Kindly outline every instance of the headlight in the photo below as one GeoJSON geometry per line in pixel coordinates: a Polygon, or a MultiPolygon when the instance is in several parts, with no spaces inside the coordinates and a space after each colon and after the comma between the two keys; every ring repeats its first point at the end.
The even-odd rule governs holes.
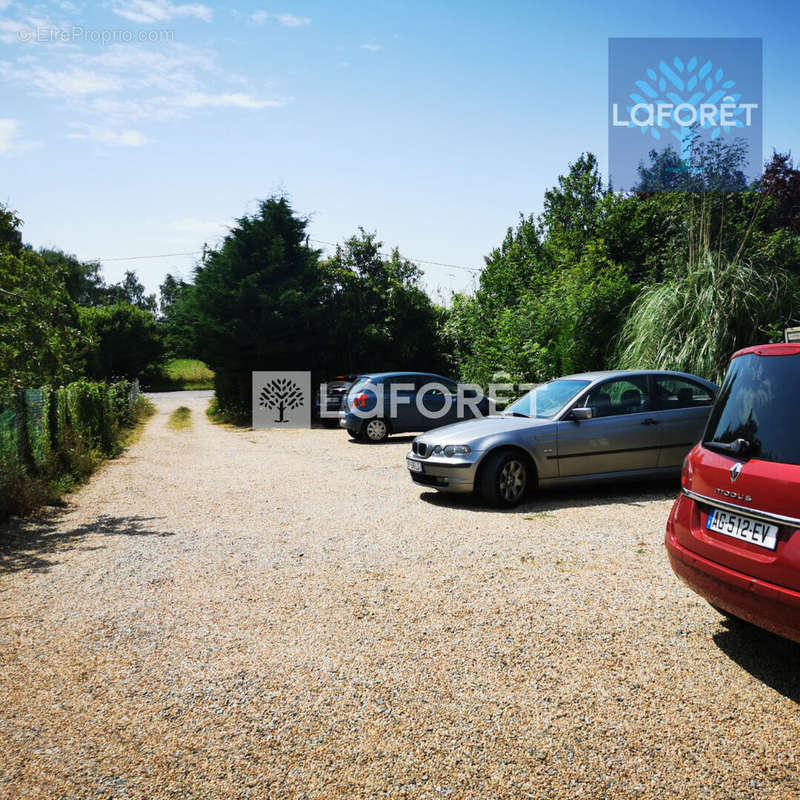
{"type": "Polygon", "coordinates": [[[450,457],[457,455],[468,455],[471,451],[470,447],[466,445],[449,445],[443,448],[443,452],[445,456],[450,457]]]}

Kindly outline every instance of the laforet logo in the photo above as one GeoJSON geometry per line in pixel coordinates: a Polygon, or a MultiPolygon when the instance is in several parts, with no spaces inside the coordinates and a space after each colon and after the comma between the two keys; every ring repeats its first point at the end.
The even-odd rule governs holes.
{"type": "Polygon", "coordinates": [[[252,372],[252,425],[254,429],[277,428],[310,427],[311,419],[310,380],[310,372],[292,371],[294,372],[252,372]]]}
{"type": "MultiPolygon", "coordinates": [[[[715,144],[729,141],[750,167],[750,180],[756,177],[761,165],[762,79],[762,51],[760,39],[609,39],[609,162],[612,184],[619,189],[631,189],[636,182],[637,168],[649,157],[652,163],[660,156],[669,171],[700,172],[708,169],[709,154],[725,152],[715,144]]],[[[681,188],[709,188],[696,181],[695,187],[687,184],[681,188]]],[[[746,188],[747,181],[739,181],[739,186],[724,189],[746,188]]],[[[676,188],[666,183],[664,189],[676,188]]]]}
{"type": "Polygon", "coordinates": [[[289,421],[285,418],[285,411],[299,407],[303,401],[303,393],[301,387],[290,378],[276,378],[263,387],[259,397],[259,404],[262,408],[277,410],[279,417],[273,421],[279,425],[289,421]]]}
{"type": "Polygon", "coordinates": [[[687,143],[689,133],[696,124],[701,129],[711,129],[711,138],[732,134],[736,129],[753,125],[753,112],[759,108],[759,103],[740,102],[743,94],[733,91],[737,81],[725,78],[723,67],[716,67],[707,59],[700,67],[698,58],[694,55],[686,62],[676,55],[669,64],[662,60],[658,65],[658,72],[648,67],[646,78],[635,81],[636,91],[628,95],[634,105],[627,105],[621,120],[618,104],[613,103],[613,125],[619,127],[637,127],[659,142],[663,134],[673,136],[682,147],[687,143]]]}

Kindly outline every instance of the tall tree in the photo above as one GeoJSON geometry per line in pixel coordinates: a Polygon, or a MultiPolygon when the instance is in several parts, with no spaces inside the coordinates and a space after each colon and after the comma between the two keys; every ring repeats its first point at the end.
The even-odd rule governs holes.
{"type": "Polygon", "coordinates": [[[109,287],[109,293],[110,301],[116,304],[127,304],[149,312],[155,314],[157,306],[156,294],[146,294],[145,288],[134,271],[126,271],[122,281],[109,287]]]}
{"type": "Polygon", "coordinates": [[[83,306],[90,306],[103,305],[109,302],[108,290],[100,273],[101,268],[98,261],[81,261],[75,256],[59,249],[43,248],[38,251],[42,259],[50,266],[61,270],[64,275],[67,290],[74,303],[83,306]]]}
{"type": "Polygon", "coordinates": [[[800,234],[800,169],[795,168],[791,153],[779,153],[773,150],[773,155],[770,161],[766,164],[761,181],[761,189],[768,196],[775,199],[778,204],[776,221],[779,226],[788,228],[800,234]]]}
{"type": "Polygon", "coordinates": [[[251,372],[258,370],[318,370],[322,356],[320,344],[324,331],[321,305],[324,291],[318,251],[306,245],[306,220],[295,215],[286,197],[273,197],[259,203],[257,213],[239,219],[219,249],[210,253],[205,262],[196,268],[194,289],[189,296],[197,335],[198,355],[214,370],[217,399],[222,408],[233,413],[248,414],[251,407],[251,372]]]}
{"type": "Polygon", "coordinates": [[[421,369],[440,370],[444,368],[439,340],[437,311],[420,285],[421,273],[419,267],[401,256],[396,248],[387,257],[382,255],[383,243],[377,240],[376,234],[359,229],[358,234],[348,239],[323,266],[326,284],[325,312],[329,322],[328,341],[331,347],[328,363],[338,365],[336,371],[357,372],[381,369],[421,369]],[[344,350],[344,361],[338,354],[344,350]]]}

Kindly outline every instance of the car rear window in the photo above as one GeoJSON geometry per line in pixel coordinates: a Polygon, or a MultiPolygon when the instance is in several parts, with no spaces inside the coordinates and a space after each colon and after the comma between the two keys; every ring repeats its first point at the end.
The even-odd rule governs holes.
{"type": "Polygon", "coordinates": [[[800,355],[782,356],[760,356],[748,353],[733,360],[710,416],[704,441],[730,443],[737,439],[744,439],[751,445],[743,455],[772,462],[800,465],[800,426],[798,422],[798,400],[800,396],[800,355]]]}
{"type": "Polygon", "coordinates": [[[655,380],[659,409],[663,410],[694,407],[710,405],[713,401],[713,393],[708,389],[694,382],[680,377],[658,376],[655,380]]]}
{"type": "Polygon", "coordinates": [[[348,398],[352,398],[363,388],[369,383],[371,379],[367,376],[361,376],[356,379],[350,388],[348,394],[348,398]]]}

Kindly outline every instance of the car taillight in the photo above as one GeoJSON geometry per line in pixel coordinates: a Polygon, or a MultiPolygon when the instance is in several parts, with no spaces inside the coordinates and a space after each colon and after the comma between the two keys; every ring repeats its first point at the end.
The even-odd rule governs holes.
{"type": "Polygon", "coordinates": [[[361,393],[354,398],[353,402],[355,406],[362,409],[366,408],[368,397],[367,393],[361,393]]]}
{"type": "Polygon", "coordinates": [[[687,455],[683,462],[681,473],[681,484],[683,488],[690,488],[692,473],[692,468],[690,459],[690,455],[687,455]]]}

